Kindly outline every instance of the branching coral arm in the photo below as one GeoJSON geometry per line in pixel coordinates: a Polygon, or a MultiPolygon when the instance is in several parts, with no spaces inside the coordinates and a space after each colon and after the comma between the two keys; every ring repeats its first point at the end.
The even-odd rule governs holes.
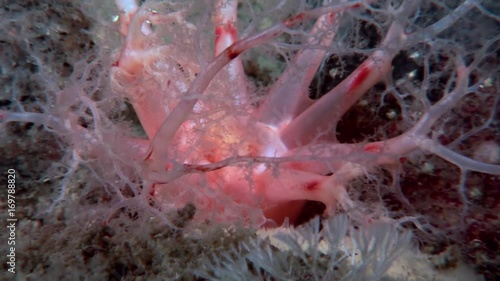
{"type": "Polygon", "coordinates": [[[313,140],[317,139],[319,133],[327,130],[334,131],[337,123],[343,115],[366,91],[372,87],[390,72],[392,59],[397,53],[404,40],[403,32],[403,28],[398,22],[394,22],[391,26],[384,42],[385,48],[376,51],[351,74],[343,81],[300,115],[289,124],[281,133],[282,140],[288,148],[292,148],[307,144],[313,140]]]}
{"type": "Polygon", "coordinates": [[[470,71],[464,66],[462,61],[458,60],[458,65],[459,64],[457,72],[457,85],[455,89],[430,108],[421,118],[414,128],[407,133],[412,137],[419,148],[425,151],[435,154],[456,165],[462,169],[479,172],[497,175],[500,175],[500,165],[488,164],[474,160],[459,154],[431,139],[425,136],[431,131],[431,126],[444,114],[454,107],[468,93],[467,80],[470,71]]]}
{"type": "Polygon", "coordinates": [[[500,165],[496,165],[484,163],[463,156],[438,143],[427,136],[431,130],[433,124],[444,114],[448,112],[457,105],[468,92],[467,84],[468,82],[469,70],[463,65],[462,61],[458,60],[457,79],[457,84],[454,90],[449,93],[429,109],[420,119],[414,127],[407,132],[397,137],[387,140],[369,143],[364,145],[350,144],[337,144],[333,143],[310,145],[292,150],[288,153],[300,158],[305,157],[320,156],[322,160],[311,161],[310,163],[302,161],[285,163],[284,166],[291,168],[301,168],[301,170],[324,174],[335,172],[347,161],[364,165],[366,167],[378,165],[394,165],[400,158],[416,149],[420,149],[426,152],[435,154],[463,169],[480,172],[498,175],[500,172],[500,165]]]}
{"type": "Polygon", "coordinates": [[[421,118],[410,132],[413,136],[424,136],[428,134],[432,126],[437,120],[439,118],[450,110],[457,105],[460,100],[469,92],[467,86],[468,81],[467,79],[470,72],[464,65],[460,59],[457,59],[458,68],[457,71],[457,85],[454,90],[449,93],[442,98],[439,102],[429,108],[421,118]]]}
{"type": "MultiPolygon", "coordinates": [[[[500,175],[500,165],[490,164],[474,160],[470,158],[464,156],[440,144],[435,143],[431,140],[427,138],[427,143],[432,143],[430,151],[435,154],[459,167],[463,170],[473,171],[495,175],[500,175]]],[[[426,148],[430,148],[427,145],[426,148]]]]}
{"type": "Polygon", "coordinates": [[[400,8],[401,12],[391,26],[382,45],[381,49],[375,52],[348,77],[341,83],[321,98],[321,102],[316,103],[309,108],[295,119],[289,126],[281,132],[283,142],[290,148],[306,144],[317,137],[318,133],[322,133],[326,130],[335,131],[336,125],[345,112],[370,88],[372,87],[390,72],[392,59],[402,47],[409,42],[414,42],[423,35],[437,34],[448,28],[473,7],[471,1],[467,1],[459,6],[448,16],[430,26],[425,31],[407,35],[405,34],[401,19],[407,17],[416,7],[417,1],[406,1],[400,8]]]}
{"type": "MultiPolygon", "coordinates": [[[[433,24],[424,29],[423,31],[408,35],[408,43],[420,42],[424,42],[428,40],[428,38],[432,38],[436,35],[447,29],[460,19],[475,6],[479,8],[481,5],[475,0],[466,0],[461,4],[452,12],[433,24]]],[[[418,2],[417,0],[413,2],[418,2]]]]}
{"type": "Polygon", "coordinates": [[[404,134],[388,140],[368,143],[366,144],[347,144],[335,143],[313,144],[298,148],[289,151],[286,156],[292,159],[282,164],[284,168],[306,171],[323,175],[337,172],[346,162],[357,163],[366,167],[370,167],[378,165],[393,165],[398,163],[400,158],[418,148],[414,138],[408,134],[404,134]]]}

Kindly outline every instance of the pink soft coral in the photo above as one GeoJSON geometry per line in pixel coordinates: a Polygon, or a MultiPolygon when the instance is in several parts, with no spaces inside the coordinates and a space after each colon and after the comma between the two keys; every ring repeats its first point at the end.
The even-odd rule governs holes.
{"type": "Polygon", "coordinates": [[[194,201],[202,213],[215,213],[222,219],[245,217],[258,224],[265,223],[259,209],[269,219],[280,222],[286,217],[293,219],[300,213],[304,200],[323,201],[328,212],[334,212],[337,203],[354,215],[361,216],[346,191],[346,183],[377,166],[393,168],[408,154],[419,149],[434,153],[466,170],[473,170],[500,175],[499,166],[479,162],[465,157],[447,148],[429,136],[434,123],[453,108],[474,87],[467,84],[471,71],[458,56],[455,60],[454,82],[442,99],[427,109],[412,126],[401,135],[380,141],[355,144],[346,144],[337,142],[335,131],[340,118],[378,82],[385,81],[391,71],[393,58],[407,46],[426,39],[423,35],[432,36],[451,26],[468,11],[474,7],[473,1],[466,1],[445,17],[420,32],[405,33],[406,20],[415,10],[417,1],[406,1],[391,13],[384,40],[353,73],[317,101],[308,98],[308,87],[332,43],[344,12],[375,9],[365,1],[334,2],[315,9],[301,12],[269,28],[238,39],[237,30],[237,0],[216,1],[213,19],[215,31],[215,57],[204,61],[207,55],[200,47],[207,42],[196,42],[201,35],[194,26],[185,19],[186,15],[183,10],[166,13],[162,4],[148,4],[130,9],[128,1],[117,0],[117,4],[126,12],[120,28],[126,35],[125,45],[113,69],[113,79],[122,86],[132,104],[150,140],[148,153],[144,160],[144,174],[147,184],[146,189],[161,206],[179,207],[189,201],[194,201]],[[240,54],[250,49],[271,41],[295,26],[317,18],[302,46],[281,76],[271,88],[264,101],[257,100],[243,70],[240,54]],[[175,43],[160,44],[163,32],[172,32],[175,43]]]}

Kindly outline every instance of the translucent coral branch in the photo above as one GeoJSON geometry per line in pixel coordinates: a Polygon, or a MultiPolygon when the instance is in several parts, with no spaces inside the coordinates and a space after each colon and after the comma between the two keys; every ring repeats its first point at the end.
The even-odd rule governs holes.
{"type": "Polygon", "coordinates": [[[67,127],[63,120],[55,116],[48,114],[29,112],[13,112],[0,110],[0,124],[4,123],[5,124],[11,122],[26,122],[38,124],[42,124],[50,128],[54,129],[58,131],[64,131],[67,127]]]}
{"type": "Polygon", "coordinates": [[[440,144],[435,143],[428,139],[427,141],[432,143],[432,152],[442,158],[449,162],[454,164],[459,167],[463,170],[467,170],[495,175],[500,175],[500,165],[490,164],[478,161],[464,156],[440,144]]]}
{"type": "MultiPolygon", "coordinates": [[[[345,187],[348,181],[365,173],[365,169],[360,165],[352,163],[345,163],[336,173],[331,176],[324,176],[298,170],[280,169],[277,171],[270,169],[256,176],[256,185],[255,190],[256,194],[262,196],[265,204],[273,205],[296,200],[310,200],[322,202],[326,205],[328,213],[333,214],[337,203],[340,203],[345,210],[353,210],[357,207],[354,202],[349,198],[345,187]]],[[[353,211],[353,215],[357,215],[355,211],[353,211]]]]}
{"type": "Polygon", "coordinates": [[[216,57],[218,55],[225,49],[234,43],[238,38],[237,32],[238,32],[236,24],[237,24],[237,0],[217,0],[215,4],[216,14],[214,17],[215,31],[215,47],[214,49],[216,57]]]}
{"type": "Polygon", "coordinates": [[[418,148],[414,138],[408,133],[387,140],[362,144],[343,144],[335,143],[313,144],[302,147],[289,151],[287,155],[296,159],[295,161],[288,161],[281,165],[286,168],[301,170],[321,174],[335,173],[347,162],[357,163],[369,167],[377,165],[390,165],[397,164],[400,158],[418,148]]]}
{"type": "Polygon", "coordinates": [[[314,102],[308,97],[308,88],[317,70],[321,64],[327,52],[326,49],[331,43],[338,28],[338,19],[342,14],[333,12],[322,16],[318,19],[310,32],[312,36],[308,40],[306,48],[300,51],[278,80],[273,86],[266,101],[259,109],[259,120],[266,124],[280,127],[295,117],[314,102]]]}
{"type": "MultiPolygon", "coordinates": [[[[238,38],[237,19],[237,12],[238,0],[218,0],[215,5],[216,9],[216,14],[214,18],[215,30],[215,47],[214,45],[215,56],[219,55],[225,49],[236,42],[238,38]]],[[[235,105],[240,105],[248,103],[248,82],[245,75],[241,58],[238,57],[228,64],[228,70],[231,88],[231,94],[235,101],[235,105]]]]}
{"type": "Polygon", "coordinates": [[[439,118],[450,110],[457,105],[468,92],[467,83],[468,85],[468,78],[470,71],[465,67],[464,62],[457,58],[457,84],[454,90],[447,94],[438,102],[432,106],[425,112],[417,123],[411,131],[412,134],[416,136],[424,136],[428,134],[431,129],[431,127],[439,118]]]}

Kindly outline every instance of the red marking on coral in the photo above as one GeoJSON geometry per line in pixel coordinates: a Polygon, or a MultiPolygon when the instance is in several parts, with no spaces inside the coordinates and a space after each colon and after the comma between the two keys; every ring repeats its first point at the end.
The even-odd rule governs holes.
{"type": "Polygon", "coordinates": [[[335,18],[335,13],[331,12],[333,13],[329,13],[328,16],[328,20],[331,24],[332,23],[334,22],[336,17],[335,18]]]}
{"type": "Polygon", "coordinates": [[[379,153],[380,151],[380,146],[377,144],[367,144],[364,149],[365,152],[375,153],[379,153]]]}
{"type": "Polygon", "coordinates": [[[156,188],[155,185],[157,184],[152,184],[151,189],[149,193],[150,196],[154,196],[155,188],[156,188]]]}
{"type": "MultiPolygon", "coordinates": [[[[219,25],[215,28],[215,54],[217,55],[221,53],[224,49],[230,47],[237,39],[237,30],[233,23],[227,21],[227,23],[219,25]]],[[[231,60],[238,56],[240,53],[230,52],[229,57],[231,60]]]]}
{"type": "Polygon", "coordinates": [[[167,83],[167,87],[171,85],[171,80],[168,80],[167,83]]]}
{"type": "Polygon", "coordinates": [[[215,29],[215,35],[216,45],[220,40],[224,40],[226,38],[227,38],[234,42],[237,38],[237,30],[235,26],[231,23],[225,23],[227,24],[217,26],[215,29]]]}
{"type": "Polygon", "coordinates": [[[296,15],[287,19],[284,21],[284,25],[288,27],[292,27],[293,26],[300,22],[301,22],[305,19],[305,15],[304,13],[300,13],[296,15]]]}
{"type": "Polygon", "coordinates": [[[216,27],[215,30],[215,38],[217,41],[220,37],[221,36],[223,35],[224,31],[224,27],[221,25],[220,25],[216,27]]]}
{"type": "Polygon", "coordinates": [[[405,164],[407,162],[407,158],[405,157],[400,158],[399,160],[401,164],[405,164]]]}
{"type": "Polygon", "coordinates": [[[364,82],[367,77],[371,72],[371,68],[365,65],[361,65],[359,70],[355,71],[357,72],[356,78],[355,76],[349,88],[349,92],[353,92],[357,88],[364,82]]]}
{"type": "Polygon", "coordinates": [[[236,50],[234,50],[234,47],[233,49],[231,45],[228,49],[228,54],[227,54],[229,59],[232,60],[236,58],[241,52],[240,52],[236,50]]]}
{"type": "Polygon", "coordinates": [[[318,190],[319,184],[319,182],[315,181],[307,183],[304,185],[304,189],[311,192],[318,190]]]}
{"type": "Polygon", "coordinates": [[[227,23],[225,27],[226,31],[230,36],[233,40],[237,40],[237,30],[233,23],[227,23]]]}

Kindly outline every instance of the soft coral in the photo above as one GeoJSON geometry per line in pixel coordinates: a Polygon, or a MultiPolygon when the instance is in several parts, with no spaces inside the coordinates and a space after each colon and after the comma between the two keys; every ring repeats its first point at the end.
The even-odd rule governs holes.
{"type": "MultiPolygon", "coordinates": [[[[167,46],[146,45],[140,42],[155,36],[144,31],[144,22],[160,25],[167,17],[181,25],[183,30],[191,30],[192,26],[183,20],[179,12],[159,16],[153,6],[143,5],[133,17],[125,45],[114,72],[124,71],[128,76],[148,75],[147,66],[159,64],[170,72],[160,82],[167,85],[165,91],[158,89],[149,92],[133,89],[127,92],[151,141],[149,153],[145,159],[147,179],[156,199],[166,205],[192,200],[192,195],[217,210],[217,196],[227,195],[238,204],[260,205],[268,218],[281,222],[284,216],[295,217],[297,213],[283,211],[293,205],[301,206],[304,199],[323,202],[331,213],[339,202],[344,209],[352,210],[357,207],[347,194],[346,185],[350,180],[364,175],[373,167],[379,165],[390,167],[399,164],[399,159],[417,149],[433,152],[466,169],[472,169],[495,174],[500,173],[500,167],[464,158],[427,137],[433,124],[444,114],[454,107],[467,92],[467,78],[469,71],[458,58],[456,63],[457,75],[454,89],[422,115],[414,127],[398,137],[371,143],[343,144],[336,142],[335,132],[336,125],[349,108],[361,98],[366,91],[385,78],[391,70],[391,63],[396,54],[408,44],[421,40],[422,32],[404,33],[405,20],[416,9],[416,2],[405,3],[392,13],[393,18],[381,47],[374,51],[355,71],[318,101],[314,102],[307,97],[307,89],[325,54],[324,49],[332,43],[342,13],[352,9],[363,9],[365,4],[355,1],[339,4],[329,4],[315,10],[303,11],[261,32],[236,41],[237,1],[215,1],[215,58],[198,69],[195,62],[186,58],[175,44],[167,46]],[[318,18],[306,43],[311,46],[297,52],[296,57],[270,91],[266,99],[258,109],[249,104],[248,86],[239,56],[247,50],[270,41],[296,25],[314,18],[318,18]],[[173,63],[177,63],[187,75],[180,86],[172,90],[173,77],[177,77],[173,63]]],[[[467,0],[448,16],[425,29],[426,34],[437,34],[447,28],[474,6],[467,0]]]]}

